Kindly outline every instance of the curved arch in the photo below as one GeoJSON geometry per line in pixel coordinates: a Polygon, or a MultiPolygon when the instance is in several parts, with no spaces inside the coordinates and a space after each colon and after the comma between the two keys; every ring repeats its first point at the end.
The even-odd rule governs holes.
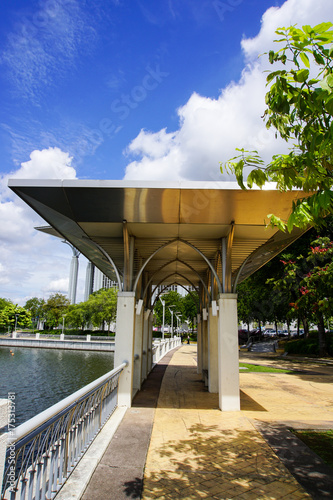
{"type": "MultiPolygon", "coordinates": [[[[189,293],[192,297],[197,310],[197,313],[199,313],[200,309],[200,298],[198,293],[197,292],[197,297],[199,301],[199,306],[197,303],[195,299],[195,294],[191,291],[186,289],[184,285],[175,281],[173,284],[176,284],[180,286],[189,293]]],[[[158,297],[162,294],[158,294],[155,299],[153,303],[152,302],[152,307],[154,307],[158,297]]],[[[157,285],[154,290],[155,291],[156,289],[159,285],[157,285]]],[[[165,285],[165,288],[169,286],[170,285],[165,285]]],[[[162,289],[161,293],[164,291],[162,289]]]]}
{"type": "Polygon", "coordinates": [[[197,304],[195,297],[195,296],[194,292],[186,289],[185,286],[179,283],[176,282],[174,283],[180,286],[190,294],[192,298],[196,308],[198,314],[200,310],[200,298],[198,292],[196,296],[198,298],[199,304],[197,304]]]}
{"type": "Polygon", "coordinates": [[[116,266],[111,258],[107,252],[98,244],[89,238],[88,238],[84,236],[82,237],[87,240],[98,248],[101,252],[106,258],[113,268],[116,275],[119,289],[119,292],[122,292],[123,288],[122,287],[122,283],[121,281],[119,272],[116,266]]]}
{"type": "MultiPolygon", "coordinates": [[[[183,261],[178,259],[175,259],[168,262],[155,272],[153,274],[149,280],[146,286],[142,295],[142,299],[143,298],[145,297],[149,286],[155,275],[160,272],[163,268],[167,267],[170,264],[174,262],[179,262],[183,264],[193,271],[197,276],[201,282],[205,289],[207,296],[211,299],[208,289],[204,281],[198,272],[191,266],[187,263],[183,261]]],[[[191,285],[195,287],[191,281],[191,285]]],[[[156,288],[155,288],[153,292],[154,292],[156,288]]],[[[161,283],[160,281],[159,284],[161,283]]]]}
{"type": "Polygon", "coordinates": [[[239,278],[242,271],[248,261],[250,257],[250,254],[244,261],[238,271],[233,284],[233,293],[236,293],[236,286],[237,288],[239,278]]]}
{"type": "MultiPolygon", "coordinates": [[[[192,286],[196,289],[195,285],[185,276],[179,273],[173,272],[160,280],[160,281],[155,287],[152,291],[152,297],[155,292],[156,289],[167,279],[175,275],[177,275],[183,278],[192,286]]],[[[166,284],[168,285],[165,285],[162,291],[163,293],[164,288],[165,288],[171,285],[170,284],[166,284]]],[[[175,280],[172,284],[178,284],[175,280]]],[[[157,294],[157,296],[154,302],[154,304],[157,298],[160,294],[157,294]]],[[[182,286],[184,285],[179,285],[182,286]]]]}
{"type": "Polygon", "coordinates": [[[152,255],[146,259],[138,273],[135,280],[133,287],[133,291],[137,290],[136,289],[141,275],[146,266],[155,255],[160,251],[173,243],[178,241],[183,243],[195,250],[205,261],[213,273],[217,283],[219,291],[219,293],[223,293],[222,286],[221,282],[216,271],[213,266],[209,260],[200,250],[190,243],[185,240],[178,238],[176,238],[164,244],[152,253],[152,255]]]}

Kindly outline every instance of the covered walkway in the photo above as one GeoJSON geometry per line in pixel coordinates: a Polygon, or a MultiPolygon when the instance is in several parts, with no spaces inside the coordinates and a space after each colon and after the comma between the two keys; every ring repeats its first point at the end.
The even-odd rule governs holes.
{"type": "MultiPolygon", "coordinates": [[[[172,352],[152,374],[134,400],[132,408],[128,409],[124,421],[125,426],[131,421],[132,433],[126,435],[120,426],[109,446],[84,495],[83,500],[97,498],[108,500],[132,498],[155,499],[235,498],[246,499],[282,499],[333,498],[332,469],[325,465],[289,432],[288,427],[332,428],[333,413],[331,404],[332,396],[333,367],[320,368],[316,365],[293,374],[275,373],[241,373],[241,412],[219,412],[218,407],[218,395],[208,392],[196,371],[196,345],[184,345],[172,352]],[[124,450],[121,458],[115,454],[117,448],[124,450]],[[158,387],[162,378],[161,388],[158,396],[158,387]],[[292,475],[284,464],[291,470],[298,480],[292,475]]],[[[259,363],[278,363],[259,359],[259,363]]],[[[291,366],[299,369],[299,365],[291,366]]]]}
{"type": "MultiPolygon", "coordinates": [[[[308,194],[298,191],[278,192],[273,184],[264,189],[243,190],[234,182],[156,182],[89,180],[50,180],[10,179],[8,186],[51,225],[39,229],[65,240],[74,249],[86,256],[90,262],[118,286],[115,356],[115,367],[126,361],[126,367],[119,381],[118,402],[120,406],[131,407],[133,399],[152,368],[154,305],[169,286],[179,285],[192,295],[196,310],[191,313],[191,317],[183,319],[197,326],[197,372],[205,378],[209,393],[218,394],[218,406],[223,412],[240,410],[238,352],[237,285],[296,240],[305,231],[295,228],[289,234],[267,224],[270,213],[287,220],[295,202],[308,194]]],[[[88,274],[91,283],[91,269],[88,274]]]]}

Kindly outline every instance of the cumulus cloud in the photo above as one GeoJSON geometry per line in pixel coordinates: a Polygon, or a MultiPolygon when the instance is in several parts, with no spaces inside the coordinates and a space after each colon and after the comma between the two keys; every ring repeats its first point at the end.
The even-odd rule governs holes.
{"type": "Polygon", "coordinates": [[[56,291],[67,292],[71,251],[67,245],[62,245],[60,240],[37,231],[33,228],[46,223],[7,187],[8,178],[30,179],[76,179],[76,170],[71,166],[72,159],[68,153],[56,148],[49,148],[40,151],[36,150],[32,152],[28,161],[22,163],[17,170],[0,177],[0,280],[1,290],[0,297],[10,297],[15,302],[22,303],[22,297],[39,296],[42,289],[46,297],[52,292],[56,291]]]}
{"type": "Polygon", "coordinates": [[[30,155],[30,160],[22,163],[20,168],[10,176],[13,178],[28,179],[28,178],[39,179],[72,179],[76,178],[76,171],[71,165],[72,159],[67,152],[63,152],[59,148],[55,147],[41,150],[34,150],[30,155]]]}
{"type": "Polygon", "coordinates": [[[68,290],[69,283],[69,279],[67,278],[60,278],[62,279],[57,279],[50,282],[47,286],[43,288],[43,291],[47,293],[59,293],[66,294],[68,290]]]}
{"type": "Polygon", "coordinates": [[[226,161],[237,154],[235,148],[243,148],[251,150],[258,150],[265,162],[269,162],[273,154],[288,152],[288,145],[281,138],[276,139],[273,130],[267,130],[261,117],[265,109],[266,77],[264,71],[272,69],[267,60],[267,56],[257,57],[272,48],[276,29],[283,26],[308,24],[314,25],[333,18],[333,4],[323,0],[304,0],[300,6],[300,0],[287,0],[280,8],[274,7],[267,10],[262,18],[260,31],[256,37],[242,40],[241,45],[244,56],[244,69],[238,82],[231,82],[226,88],[222,89],[218,98],[214,99],[193,93],[189,100],[177,110],[179,121],[179,127],[176,131],[168,132],[164,129],[157,132],[142,130],[127,148],[126,153],[133,156],[133,160],[126,166],[125,179],[182,180],[231,180],[230,176],[219,174],[219,162],[226,161]]]}

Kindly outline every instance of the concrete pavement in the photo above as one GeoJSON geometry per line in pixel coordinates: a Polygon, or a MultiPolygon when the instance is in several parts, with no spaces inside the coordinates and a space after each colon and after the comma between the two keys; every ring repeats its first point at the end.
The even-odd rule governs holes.
{"type": "MultiPolygon", "coordinates": [[[[333,367],[320,366],[314,362],[308,367],[291,364],[300,371],[293,374],[269,373],[241,373],[241,412],[219,412],[218,407],[218,396],[207,392],[196,370],[196,345],[183,345],[180,349],[171,352],[169,359],[162,359],[164,375],[156,378],[152,373],[152,386],[140,392],[134,407],[128,410],[122,423],[126,424],[126,417],[130,417],[132,429],[114,436],[101,462],[99,472],[97,468],[82,500],[109,500],[126,498],[161,499],[192,499],[201,498],[224,499],[318,499],[333,498],[333,471],[289,432],[289,428],[309,428],[320,429],[333,427],[332,403],[333,399],[333,367]],[[117,463],[116,447],[127,451],[117,463]],[[114,473],[117,468],[121,469],[118,480],[114,481],[114,473]],[[158,395],[158,386],[162,380],[161,387],[158,395]]],[[[289,361],[250,355],[245,353],[242,360],[260,364],[286,365],[289,361]]]]}

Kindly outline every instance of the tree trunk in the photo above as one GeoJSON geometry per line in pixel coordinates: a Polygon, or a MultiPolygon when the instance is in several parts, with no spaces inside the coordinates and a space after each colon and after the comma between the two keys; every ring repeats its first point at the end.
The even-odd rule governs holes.
{"type": "Polygon", "coordinates": [[[325,331],[324,322],[323,316],[321,315],[318,322],[317,327],[318,325],[318,330],[319,350],[319,355],[322,357],[328,356],[327,350],[326,339],[325,331]]]}
{"type": "Polygon", "coordinates": [[[288,318],[286,322],[287,322],[288,337],[289,340],[291,336],[290,331],[290,321],[288,318]]]}
{"type": "Polygon", "coordinates": [[[309,324],[307,318],[302,318],[302,321],[304,329],[304,338],[308,338],[309,336],[309,324]]]}
{"type": "Polygon", "coordinates": [[[260,331],[259,336],[260,341],[262,338],[261,323],[260,319],[258,322],[259,331],[259,333],[260,331]]]}

